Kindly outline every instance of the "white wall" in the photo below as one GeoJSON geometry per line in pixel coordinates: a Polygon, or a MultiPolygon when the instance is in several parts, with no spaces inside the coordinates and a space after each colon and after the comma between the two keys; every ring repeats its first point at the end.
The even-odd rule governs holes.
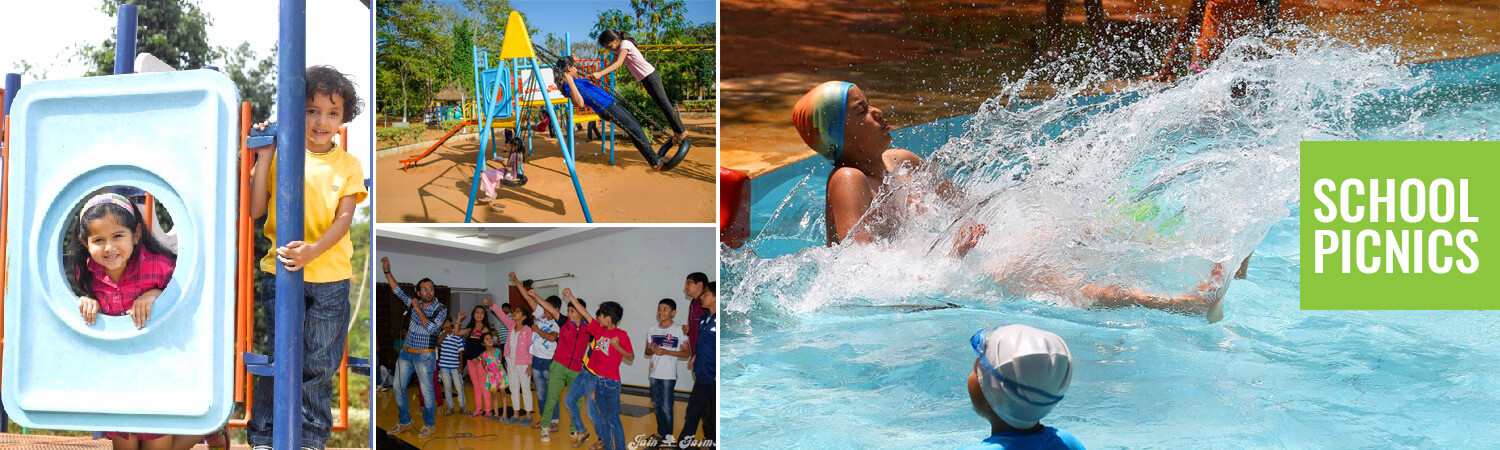
{"type": "MultiPolygon", "coordinates": [[[[657,304],[663,298],[673,298],[679,306],[674,322],[679,326],[687,321],[689,300],[683,293],[684,280],[690,272],[704,272],[715,281],[717,235],[714,227],[694,227],[690,228],[635,228],[534,253],[501,260],[486,266],[490,292],[507,293],[507,273],[514,271],[523,279],[540,279],[572,273],[577,277],[544,282],[572,289],[574,295],[586,301],[591,314],[606,300],[621,303],[625,311],[620,326],[629,334],[636,356],[635,362],[621,365],[623,384],[645,387],[649,386],[649,359],[643,351],[647,333],[654,324],[657,304]]],[[[683,391],[692,390],[691,372],[683,357],[679,364],[677,389],[683,391]]]]}

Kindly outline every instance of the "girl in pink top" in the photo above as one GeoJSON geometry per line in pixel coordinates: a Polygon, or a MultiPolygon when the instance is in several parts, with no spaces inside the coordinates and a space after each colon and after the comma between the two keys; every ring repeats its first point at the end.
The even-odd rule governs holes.
{"type": "Polygon", "coordinates": [[[531,318],[524,308],[513,308],[509,315],[505,314],[489,298],[482,300],[483,305],[491,309],[511,332],[503,348],[508,373],[515,374],[511,400],[512,409],[516,411],[516,416],[502,418],[502,422],[529,426],[531,422],[529,415],[532,405],[532,395],[530,391],[530,375],[531,355],[529,349],[532,339],[531,318]]]}
{"type": "Polygon", "coordinates": [[[640,82],[667,118],[675,134],[673,138],[675,143],[681,143],[686,136],[685,129],[675,107],[668,98],[659,73],[644,57],[633,40],[623,32],[605,29],[598,38],[598,42],[601,47],[615,53],[614,61],[600,71],[590,75],[590,80],[600,85],[602,77],[609,74],[623,65],[639,83],[640,82]]]}

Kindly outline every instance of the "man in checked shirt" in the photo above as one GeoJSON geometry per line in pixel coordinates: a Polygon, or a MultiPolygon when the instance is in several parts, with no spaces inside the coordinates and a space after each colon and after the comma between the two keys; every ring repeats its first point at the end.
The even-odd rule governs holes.
{"type": "Polygon", "coordinates": [[[437,340],[433,338],[440,330],[447,313],[446,307],[434,299],[435,283],[430,279],[424,278],[417,283],[417,298],[413,299],[403,291],[391,273],[388,258],[382,258],[381,262],[387,281],[395,296],[412,309],[405,344],[398,358],[395,373],[395,395],[397,403],[399,424],[388,432],[393,435],[407,431],[412,427],[406,390],[413,371],[417,376],[423,400],[422,410],[424,425],[417,436],[424,439],[433,433],[436,410],[436,398],[432,378],[437,356],[436,349],[437,340]]]}

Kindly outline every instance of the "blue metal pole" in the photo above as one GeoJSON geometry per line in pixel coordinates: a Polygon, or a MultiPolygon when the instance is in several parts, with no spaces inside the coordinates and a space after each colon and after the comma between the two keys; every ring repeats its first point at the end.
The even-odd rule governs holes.
{"type": "MultiPolygon", "coordinates": [[[[304,155],[306,136],[305,114],[306,38],[306,0],[280,0],[277,110],[278,137],[276,205],[277,209],[276,246],[282,246],[289,242],[304,240],[304,155]]],[[[273,449],[293,449],[301,447],[303,419],[301,415],[303,367],[304,280],[302,271],[290,272],[282,264],[276,264],[276,283],[274,367],[273,449]]]]}
{"type": "MultiPolygon", "coordinates": [[[[472,215],[477,197],[477,191],[481,181],[482,172],[486,169],[487,153],[494,144],[492,133],[492,124],[493,120],[490,114],[490,104],[494,95],[483,82],[482,77],[483,70],[488,69],[487,54],[478,54],[475,60],[476,79],[476,114],[480,120],[479,141],[479,154],[474,171],[474,175],[471,185],[471,190],[466,210],[465,223],[472,223],[472,215]]],[[[495,81],[498,86],[501,77],[497,76],[495,81]]]]}
{"type": "MultiPolygon", "coordinates": [[[[575,129],[576,125],[573,119],[573,106],[570,99],[568,102],[564,103],[566,111],[566,119],[565,125],[567,132],[566,137],[568,147],[572,148],[576,150],[575,129]]],[[[562,56],[566,57],[571,55],[571,44],[570,33],[564,33],[564,46],[562,50],[562,56]]],[[[563,135],[558,135],[559,142],[563,139],[563,135]]]]}
{"type": "MultiPolygon", "coordinates": [[[[574,149],[560,141],[560,146],[578,198],[587,222],[593,223],[586,200],[581,190],[581,184],[578,178],[574,164],[574,149]]],[[[556,136],[562,136],[558,118],[554,113],[551,107],[550,96],[545,89],[538,89],[542,92],[543,109],[551,121],[551,127],[556,136]]],[[[545,86],[540,77],[540,69],[536,63],[536,58],[528,58],[532,71],[533,77],[537,82],[539,87],[545,86]]]]}
{"type": "Polygon", "coordinates": [[[114,74],[118,75],[134,73],[134,60],[136,53],[136,47],[138,7],[134,5],[120,5],[117,13],[116,42],[114,68],[114,74]]]}
{"type": "MultiPolygon", "coordinates": [[[[611,122],[600,120],[609,126],[609,137],[608,141],[610,157],[610,165],[615,164],[615,125],[611,122]]],[[[611,72],[609,81],[611,90],[613,92],[617,92],[615,83],[616,79],[614,73],[611,72]]],[[[613,53],[610,58],[613,59],[613,53]]]]}
{"type": "Polygon", "coordinates": [[[20,74],[14,73],[9,73],[5,75],[4,86],[4,110],[6,115],[10,114],[12,103],[20,88],[20,74]]]}

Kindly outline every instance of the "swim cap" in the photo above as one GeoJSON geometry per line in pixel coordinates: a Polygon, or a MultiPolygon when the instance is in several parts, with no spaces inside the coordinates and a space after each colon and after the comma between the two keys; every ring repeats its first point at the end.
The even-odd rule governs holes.
{"type": "Polygon", "coordinates": [[[980,366],[978,380],[982,392],[993,411],[1005,422],[1015,428],[1025,430],[1036,426],[1041,418],[1045,417],[1064,396],[1071,379],[1071,355],[1064,341],[1056,334],[1024,325],[1008,325],[988,331],[982,329],[971,338],[971,344],[978,355],[980,366]]]}
{"type": "Polygon", "coordinates": [[[842,154],[846,116],[848,92],[855,84],[841,81],[830,81],[819,85],[808,92],[795,104],[793,111],[793,120],[799,134],[807,145],[830,161],[837,161],[842,154]]]}

